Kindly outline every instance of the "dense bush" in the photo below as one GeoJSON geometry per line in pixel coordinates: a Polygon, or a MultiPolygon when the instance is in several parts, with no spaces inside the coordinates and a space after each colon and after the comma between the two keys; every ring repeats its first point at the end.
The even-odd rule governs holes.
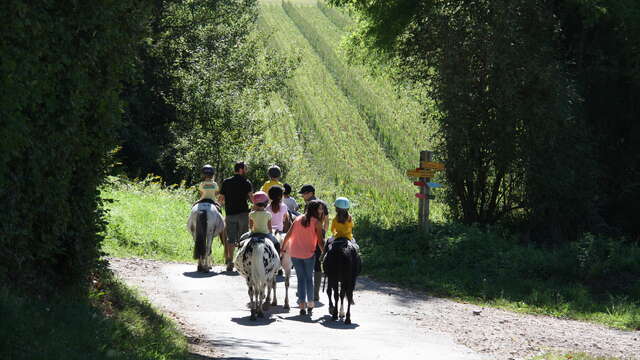
{"type": "Polygon", "coordinates": [[[640,297],[640,247],[615,239],[587,234],[574,243],[566,243],[551,249],[531,244],[517,244],[507,231],[496,228],[488,230],[460,225],[435,225],[431,235],[422,235],[413,227],[385,231],[373,225],[360,222],[355,234],[363,253],[366,272],[378,278],[425,290],[432,294],[452,296],[474,301],[559,316],[599,321],[614,326],[630,329],[640,329],[640,308],[637,304],[640,297]]]}
{"type": "Polygon", "coordinates": [[[114,280],[112,275],[103,271],[100,277],[93,277],[94,283],[87,298],[80,298],[66,294],[60,294],[45,300],[17,296],[4,287],[0,288],[0,358],[13,360],[50,359],[62,359],[77,360],[92,359],[97,360],[190,359],[187,341],[175,324],[152,308],[148,302],[144,301],[121,283],[114,280]]]}
{"type": "Polygon", "coordinates": [[[97,188],[103,177],[108,153],[115,145],[115,132],[120,123],[121,101],[119,97],[122,81],[128,77],[134,54],[134,46],[143,36],[143,24],[147,15],[144,1],[79,2],[75,1],[9,1],[1,3],[0,82],[0,202],[3,210],[0,217],[0,283],[34,292],[41,292],[84,283],[98,258],[101,238],[98,234],[103,226],[97,188]]]}
{"type": "Polygon", "coordinates": [[[527,239],[556,243],[576,239],[584,230],[612,235],[623,232],[637,239],[639,223],[634,219],[638,209],[640,165],[639,159],[640,129],[637,125],[640,112],[637,101],[632,100],[640,86],[640,59],[637,48],[640,38],[640,4],[636,1],[507,1],[499,0],[434,2],[425,0],[378,2],[335,0],[334,4],[349,5],[360,14],[358,26],[351,39],[352,49],[360,49],[373,64],[385,58],[398,65],[400,80],[423,84],[437,105],[441,132],[435,147],[446,164],[452,215],[468,223],[490,224],[500,220],[516,220],[527,239]]]}

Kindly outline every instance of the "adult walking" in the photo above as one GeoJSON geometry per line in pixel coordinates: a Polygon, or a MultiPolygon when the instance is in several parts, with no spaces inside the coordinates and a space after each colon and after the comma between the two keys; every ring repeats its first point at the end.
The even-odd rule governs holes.
{"type": "Polygon", "coordinates": [[[237,162],[234,166],[234,175],[224,180],[221,185],[219,200],[224,205],[226,214],[225,222],[227,235],[225,245],[225,260],[228,272],[233,270],[233,257],[234,249],[239,240],[241,235],[249,231],[249,208],[248,203],[251,199],[253,190],[251,182],[245,177],[249,167],[243,162],[237,162]]]}
{"type": "Polygon", "coordinates": [[[289,251],[298,281],[297,302],[299,306],[301,315],[310,314],[315,306],[315,301],[313,292],[314,284],[314,277],[315,251],[318,246],[324,252],[324,243],[322,233],[322,222],[325,216],[322,210],[322,205],[320,201],[310,201],[306,208],[305,214],[296,218],[292,225],[283,242],[281,249],[281,253],[289,251]]]}
{"type": "MultiPolygon", "coordinates": [[[[305,212],[310,203],[317,200],[320,204],[320,208],[323,214],[323,218],[321,223],[323,242],[329,226],[328,217],[329,213],[327,204],[323,201],[316,198],[315,193],[315,188],[309,184],[304,184],[299,192],[305,201],[305,212]]],[[[315,252],[314,277],[314,300],[319,302],[320,285],[322,278],[321,259],[321,249],[318,247],[315,252]]]]}

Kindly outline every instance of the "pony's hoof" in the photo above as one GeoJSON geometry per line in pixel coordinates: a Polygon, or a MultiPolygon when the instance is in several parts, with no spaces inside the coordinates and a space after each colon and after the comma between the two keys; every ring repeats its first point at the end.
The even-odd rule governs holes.
{"type": "Polygon", "coordinates": [[[313,310],[312,308],[308,308],[307,311],[307,315],[311,316],[312,314],[312,310],[313,310]]]}
{"type": "Polygon", "coordinates": [[[260,318],[264,318],[264,313],[261,311],[260,310],[257,314],[258,317],[260,318]]]}
{"type": "Polygon", "coordinates": [[[290,310],[290,306],[287,304],[286,303],[283,307],[284,310],[290,310]]]}
{"type": "Polygon", "coordinates": [[[275,299],[272,303],[271,301],[271,306],[277,306],[278,304],[276,300],[275,299]]]}
{"type": "Polygon", "coordinates": [[[263,308],[265,309],[269,309],[270,305],[270,303],[268,302],[264,302],[263,304],[263,308]]]}
{"type": "Polygon", "coordinates": [[[338,320],[338,318],[337,314],[333,314],[332,316],[332,320],[338,320]]]}
{"type": "Polygon", "coordinates": [[[300,315],[306,315],[306,313],[305,309],[300,309],[300,315]]]}
{"type": "Polygon", "coordinates": [[[348,317],[346,320],[345,318],[344,324],[349,325],[351,324],[351,321],[348,317]]]}
{"type": "Polygon", "coordinates": [[[255,321],[256,319],[256,310],[252,309],[251,310],[251,314],[250,319],[251,321],[255,321]]]}

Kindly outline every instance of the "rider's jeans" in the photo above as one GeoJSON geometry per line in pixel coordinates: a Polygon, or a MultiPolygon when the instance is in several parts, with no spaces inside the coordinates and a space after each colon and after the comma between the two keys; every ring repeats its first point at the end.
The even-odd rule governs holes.
{"type": "Polygon", "coordinates": [[[298,298],[297,303],[300,304],[306,302],[314,302],[314,277],[313,275],[314,271],[315,255],[307,259],[295,258],[292,257],[292,262],[296,272],[298,286],[297,291],[298,298]]]}

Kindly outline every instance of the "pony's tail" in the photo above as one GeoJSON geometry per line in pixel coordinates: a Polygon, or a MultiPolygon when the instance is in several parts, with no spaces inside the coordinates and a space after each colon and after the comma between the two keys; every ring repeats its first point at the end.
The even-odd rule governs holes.
{"type": "Polygon", "coordinates": [[[257,242],[253,244],[251,264],[252,262],[251,270],[252,280],[255,284],[259,284],[261,286],[266,285],[266,272],[263,259],[265,250],[266,244],[265,242],[257,242]]]}
{"type": "Polygon", "coordinates": [[[207,211],[203,210],[199,210],[197,214],[196,233],[196,237],[194,253],[194,259],[198,259],[203,256],[206,256],[206,246],[207,224],[207,211]]]}

